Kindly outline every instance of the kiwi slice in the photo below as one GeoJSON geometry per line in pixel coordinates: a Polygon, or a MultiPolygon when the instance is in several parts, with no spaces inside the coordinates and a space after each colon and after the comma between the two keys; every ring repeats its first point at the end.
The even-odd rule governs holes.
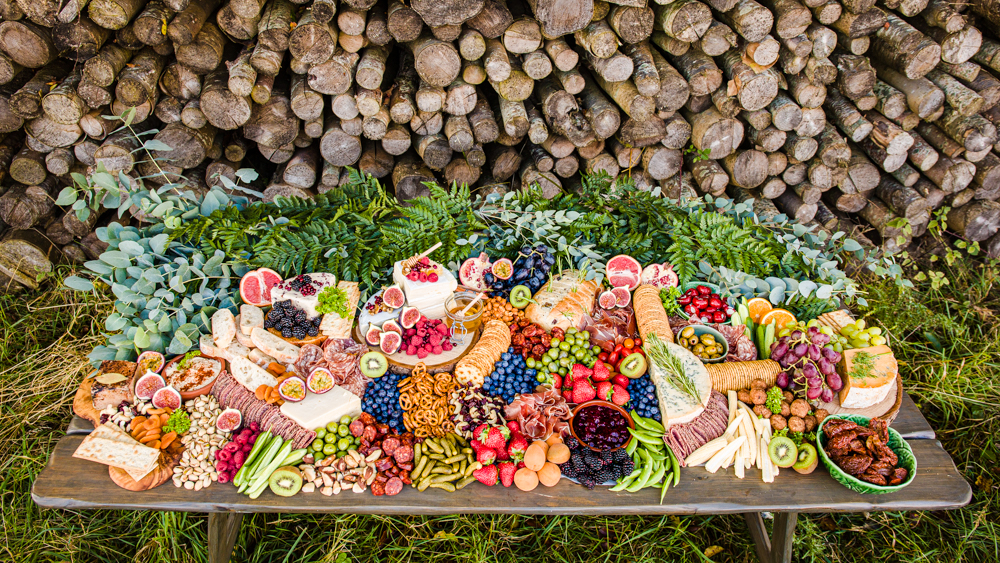
{"type": "Polygon", "coordinates": [[[777,467],[786,468],[793,466],[797,460],[797,448],[795,444],[791,439],[781,436],[772,437],[768,447],[768,453],[771,460],[777,467]]]}
{"type": "Polygon", "coordinates": [[[799,474],[810,474],[815,470],[818,464],[818,455],[815,446],[808,444],[803,444],[799,448],[796,457],[797,461],[791,468],[799,474]]]}
{"type": "Polygon", "coordinates": [[[361,356],[360,361],[360,367],[362,374],[370,378],[376,378],[380,377],[386,373],[388,369],[388,361],[384,354],[378,351],[370,351],[361,356]]]}
{"type": "Polygon", "coordinates": [[[640,352],[634,352],[623,359],[619,366],[619,372],[629,378],[635,379],[640,377],[647,372],[647,363],[645,358],[640,352]]]}
{"type": "Polygon", "coordinates": [[[528,305],[532,300],[532,294],[530,288],[524,285],[517,285],[510,290],[509,301],[514,308],[522,309],[528,306],[528,305]]]}
{"type": "Polygon", "coordinates": [[[299,492],[303,483],[302,474],[295,466],[283,466],[275,470],[269,478],[269,486],[272,492],[279,496],[290,497],[299,492]]]}

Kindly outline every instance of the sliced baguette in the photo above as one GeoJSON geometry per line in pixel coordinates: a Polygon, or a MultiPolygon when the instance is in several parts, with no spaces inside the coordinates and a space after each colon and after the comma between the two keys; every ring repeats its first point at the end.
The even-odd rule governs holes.
{"type": "Polygon", "coordinates": [[[217,347],[211,335],[202,335],[199,341],[199,350],[204,355],[216,358],[224,358],[224,349],[217,347]]]}
{"type": "Polygon", "coordinates": [[[245,304],[240,306],[240,315],[236,318],[240,319],[238,326],[243,335],[249,337],[253,328],[258,327],[263,328],[264,322],[264,312],[258,307],[253,305],[245,304]]]}
{"type": "Polygon", "coordinates": [[[252,362],[265,369],[273,363],[280,363],[274,358],[256,348],[252,348],[247,356],[252,362]]]}
{"type": "Polygon", "coordinates": [[[260,385],[276,386],[278,380],[271,374],[247,358],[243,357],[234,357],[230,362],[231,374],[241,385],[251,392],[255,392],[260,385]]]}
{"type": "MultiPolygon", "coordinates": [[[[237,330],[235,336],[238,343],[250,349],[255,348],[255,346],[249,336],[249,330],[245,335],[242,330],[237,330]]],[[[238,327],[241,327],[242,314],[235,316],[236,323],[238,327]]]]}
{"type": "Polygon", "coordinates": [[[298,357],[300,349],[296,346],[289,343],[277,336],[260,327],[254,327],[251,332],[251,339],[257,348],[276,359],[281,363],[289,364],[295,361],[298,357]]]}
{"type": "Polygon", "coordinates": [[[246,358],[250,352],[250,348],[241,344],[238,342],[234,342],[224,351],[225,355],[224,358],[228,361],[232,362],[232,359],[237,357],[246,358]]]}
{"type": "Polygon", "coordinates": [[[211,320],[213,341],[218,348],[224,349],[228,348],[235,338],[236,328],[235,318],[232,312],[228,309],[223,308],[214,313],[211,320]]]}

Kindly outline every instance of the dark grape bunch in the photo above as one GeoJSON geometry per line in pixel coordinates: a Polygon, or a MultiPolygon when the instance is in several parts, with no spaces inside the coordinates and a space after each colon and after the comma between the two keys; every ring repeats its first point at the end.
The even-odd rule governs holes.
{"type": "Polygon", "coordinates": [[[843,382],[835,367],[842,355],[829,346],[830,337],[815,327],[794,330],[790,335],[779,338],[772,346],[770,358],[778,362],[783,369],[778,375],[776,381],[777,385],[811,401],[817,399],[831,403],[836,392],[841,389],[843,382]]]}
{"type": "Polygon", "coordinates": [[[571,456],[569,461],[559,465],[562,475],[576,480],[589,489],[593,489],[598,485],[611,481],[615,481],[630,474],[634,469],[634,462],[623,448],[612,452],[594,452],[572,437],[567,437],[564,443],[571,449],[571,456]]]}
{"type": "Polygon", "coordinates": [[[296,291],[300,293],[304,296],[312,296],[317,294],[318,288],[317,289],[318,282],[314,283],[311,277],[307,274],[303,275],[299,275],[284,284],[284,288],[292,291],[296,291]]]}
{"type": "Polygon", "coordinates": [[[281,333],[282,337],[302,339],[307,336],[312,337],[317,336],[322,317],[318,316],[314,319],[309,319],[304,311],[294,306],[289,300],[276,302],[266,317],[264,323],[265,329],[273,328],[281,333]]]}
{"type": "Polygon", "coordinates": [[[398,384],[403,378],[402,374],[390,372],[381,377],[369,380],[362,402],[362,410],[374,416],[377,421],[388,425],[398,432],[406,432],[403,420],[403,410],[400,406],[398,384]]]}
{"type": "Polygon", "coordinates": [[[634,409],[638,415],[644,418],[651,418],[661,423],[662,421],[654,385],[648,373],[636,379],[630,379],[627,389],[630,399],[629,404],[629,408],[634,409]]]}
{"type": "Polygon", "coordinates": [[[498,278],[489,271],[484,276],[484,280],[487,285],[500,295],[507,297],[511,289],[517,285],[527,285],[533,294],[540,290],[547,280],[549,272],[555,263],[555,257],[544,244],[533,247],[526,245],[520,248],[517,259],[513,263],[513,274],[506,280],[498,278]]]}
{"type": "Polygon", "coordinates": [[[536,376],[538,372],[534,369],[527,369],[526,360],[511,347],[504,353],[495,365],[494,371],[484,378],[483,390],[490,395],[503,398],[506,403],[511,403],[518,394],[532,393],[537,385],[536,376]]]}

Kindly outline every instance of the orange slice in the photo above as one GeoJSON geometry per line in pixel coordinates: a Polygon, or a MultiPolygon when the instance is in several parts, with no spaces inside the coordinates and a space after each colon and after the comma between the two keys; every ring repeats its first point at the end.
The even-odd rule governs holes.
{"type": "Polygon", "coordinates": [[[761,317],[759,324],[764,325],[776,323],[776,328],[783,328],[790,322],[795,324],[796,318],[792,313],[784,309],[777,308],[768,312],[761,317]]]}
{"type": "Polygon", "coordinates": [[[760,324],[762,317],[773,310],[773,307],[768,299],[756,297],[748,301],[747,305],[746,305],[750,315],[750,317],[754,323],[760,324]]]}

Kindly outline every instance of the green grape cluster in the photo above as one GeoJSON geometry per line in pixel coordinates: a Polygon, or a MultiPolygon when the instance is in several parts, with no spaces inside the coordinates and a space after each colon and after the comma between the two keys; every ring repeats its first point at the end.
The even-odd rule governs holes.
{"type": "Polygon", "coordinates": [[[878,327],[867,327],[864,319],[859,319],[853,323],[845,326],[840,331],[840,338],[846,342],[844,349],[852,349],[883,345],[887,344],[887,340],[883,334],[882,329],[878,327]]]}

